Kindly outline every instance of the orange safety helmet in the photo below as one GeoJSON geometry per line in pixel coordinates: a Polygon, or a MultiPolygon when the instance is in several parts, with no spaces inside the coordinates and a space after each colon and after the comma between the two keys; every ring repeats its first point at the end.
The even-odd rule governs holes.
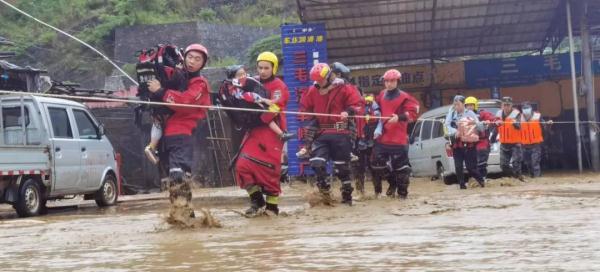
{"type": "Polygon", "coordinates": [[[316,63],[312,68],[310,72],[310,79],[314,81],[319,81],[330,78],[331,73],[331,69],[328,64],[324,63],[316,63]]]}

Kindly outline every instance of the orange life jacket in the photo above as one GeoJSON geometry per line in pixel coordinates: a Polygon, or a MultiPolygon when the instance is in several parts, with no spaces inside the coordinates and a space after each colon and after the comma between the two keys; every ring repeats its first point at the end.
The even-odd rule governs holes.
{"type": "MultiPolygon", "coordinates": [[[[522,134],[521,129],[516,129],[513,125],[514,121],[515,123],[520,113],[518,110],[514,109],[503,121],[503,124],[498,127],[498,131],[500,138],[500,144],[520,144],[522,141],[522,134]]],[[[502,118],[503,111],[501,109],[496,115],[497,117],[502,118]]]]}
{"type": "Polygon", "coordinates": [[[522,144],[538,144],[544,142],[542,131],[542,127],[540,123],[541,115],[539,112],[535,112],[530,120],[526,120],[524,116],[522,118],[522,125],[521,129],[522,133],[522,144]]]}

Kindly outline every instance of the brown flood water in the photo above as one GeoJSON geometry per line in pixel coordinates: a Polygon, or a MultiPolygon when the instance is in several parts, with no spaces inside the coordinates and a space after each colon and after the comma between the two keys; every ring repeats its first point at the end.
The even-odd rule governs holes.
{"type": "MultiPolygon", "coordinates": [[[[523,184],[505,179],[491,181],[488,187],[459,191],[457,186],[447,186],[426,180],[414,180],[408,200],[381,199],[358,202],[352,207],[343,206],[310,208],[304,203],[286,203],[283,197],[282,209],[289,215],[276,218],[243,218],[230,209],[243,210],[242,206],[226,206],[210,207],[212,214],[223,224],[223,228],[182,230],[169,227],[164,218],[168,210],[166,205],[122,204],[118,207],[90,212],[71,211],[27,219],[0,220],[0,266],[2,271],[291,271],[570,271],[600,271],[600,177],[593,175],[578,177],[556,175],[523,184]]],[[[302,192],[307,188],[299,184],[283,190],[302,192]]],[[[202,204],[194,202],[197,210],[202,204]]]]}

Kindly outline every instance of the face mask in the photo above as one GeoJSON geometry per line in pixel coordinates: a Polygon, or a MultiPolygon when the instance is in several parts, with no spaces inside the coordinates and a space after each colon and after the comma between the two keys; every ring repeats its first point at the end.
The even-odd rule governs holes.
{"type": "Polygon", "coordinates": [[[524,108],[523,111],[524,114],[530,116],[532,113],[532,109],[530,108],[524,108]]]}

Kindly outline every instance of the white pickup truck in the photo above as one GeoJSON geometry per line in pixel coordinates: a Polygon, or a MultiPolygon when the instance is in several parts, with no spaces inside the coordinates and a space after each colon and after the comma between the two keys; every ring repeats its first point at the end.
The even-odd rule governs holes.
{"type": "Polygon", "coordinates": [[[0,203],[11,203],[20,217],[25,217],[46,213],[46,201],[76,195],[85,195],[85,199],[94,199],[99,206],[115,205],[119,194],[119,176],[116,155],[111,144],[105,135],[103,128],[84,105],[69,100],[41,97],[24,94],[16,95],[0,96],[0,203]]]}

